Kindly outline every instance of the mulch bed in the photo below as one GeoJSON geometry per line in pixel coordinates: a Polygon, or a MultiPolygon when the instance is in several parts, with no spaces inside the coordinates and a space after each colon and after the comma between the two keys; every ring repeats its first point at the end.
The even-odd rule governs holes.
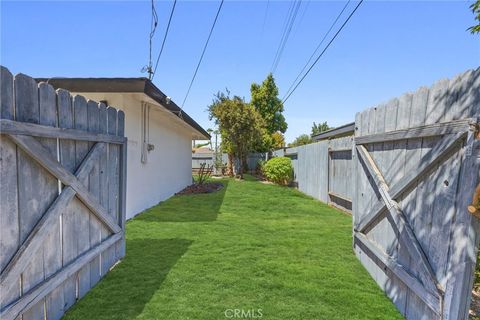
{"type": "Polygon", "coordinates": [[[215,192],[219,190],[223,187],[223,184],[218,182],[207,182],[209,183],[197,184],[193,184],[189,186],[177,193],[176,194],[176,195],[197,194],[206,193],[210,193],[215,192]]]}

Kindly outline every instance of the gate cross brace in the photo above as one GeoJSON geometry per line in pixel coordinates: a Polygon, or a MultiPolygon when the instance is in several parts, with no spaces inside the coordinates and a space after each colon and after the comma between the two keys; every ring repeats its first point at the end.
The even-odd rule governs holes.
{"type": "MultiPolygon", "coordinates": [[[[396,199],[410,188],[418,180],[436,165],[441,162],[446,155],[456,148],[460,147],[468,132],[462,132],[453,135],[447,136],[427,153],[422,158],[419,165],[392,186],[389,193],[392,199],[396,199]]],[[[380,216],[387,207],[384,202],[379,202],[373,207],[372,211],[355,224],[354,229],[364,233],[369,229],[374,227],[380,216]]]]}
{"type": "Polygon", "coordinates": [[[405,246],[409,254],[414,261],[418,261],[423,272],[420,272],[420,277],[425,286],[426,286],[433,292],[443,292],[443,289],[438,282],[431,266],[422,248],[411,227],[405,217],[397,202],[390,197],[390,190],[374,160],[363,145],[359,145],[356,147],[359,155],[365,167],[373,178],[375,183],[375,186],[380,194],[383,201],[387,207],[389,216],[392,222],[392,226],[398,231],[401,243],[405,246]]]}
{"type": "MultiPolygon", "coordinates": [[[[1,290],[9,290],[18,279],[20,275],[26,268],[30,259],[36,251],[38,251],[43,244],[45,239],[55,224],[54,222],[65,209],[76,194],[76,192],[71,186],[67,186],[62,191],[35,226],[0,275],[0,286],[1,290]]],[[[88,176],[98,158],[105,149],[105,143],[96,143],[91,149],[77,170],[75,176],[76,179],[83,180],[88,176]]]]}
{"type": "Polygon", "coordinates": [[[394,274],[416,294],[421,299],[428,305],[430,309],[438,315],[441,315],[442,305],[442,297],[440,293],[427,290],[421,282],[407,271],[403,265],[402,265],[396,260],[387,254],[373,243],[363,234],[355,231],[354,236],[355,245],[359,245],[363,251],[369,256],[369,252],[394,274]]]}
{"type": "Polygon", "coordinates": [[[77,196],[96,216],[106,227],[114,233],[121,231],[121,229],[117,222],[97,200],[96,197],[91,194],[88,189],[79,179],[68,170],[63,167],[59,162],[50,155],[49,151],[42,146],[35,138],[29,136],[19,135],[9,135],[12,140],[29,155],[34,159],[40,163],[43,167],[67,186],[71,186],[75,191],[77,196]]]}
{"type": "Polygon", "coordinates": [[[20,314],[43,299],[48,294],[81,269],[85,265],[91,261],[105,250],[121,240],[123,236],[121,233],[111,235],[100,243],[80,255],[74,260],[66,265],[55,273],[25,293],[16,301],[10,304],[0,311],[0,318],[3,320],[10,320],[17,319],[20,314]]]}

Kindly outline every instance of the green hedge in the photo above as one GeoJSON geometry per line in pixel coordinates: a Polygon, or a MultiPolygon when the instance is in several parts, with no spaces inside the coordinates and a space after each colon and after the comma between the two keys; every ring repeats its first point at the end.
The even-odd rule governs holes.
{"type": "Polygon", "coordinates": [[[264,164],[263,168],[263,172],[268,181],[283,185],[288,185],[293,179],[293,168],[292,163],[290,158],[284,157],[277,157],[269,160],[264,164]]]}

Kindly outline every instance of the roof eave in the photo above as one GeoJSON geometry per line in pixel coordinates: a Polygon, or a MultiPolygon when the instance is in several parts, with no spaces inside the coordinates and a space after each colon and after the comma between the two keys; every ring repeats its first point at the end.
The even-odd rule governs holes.
{"type": "Polygon", "coordinates": [[[35,78],[39,82],[48,82],[56,88],[63,88],[72,92],[101,92],[118,93],[122,92],[127,93],[143,93],[155,101],[178,117],[201,135],[207,140],[211,139],[211,135],[186,113],[172,100],[167,100],[167,96],[148,79],[144,78],[65,78],[55,77],[53,78],[35,78]]]}

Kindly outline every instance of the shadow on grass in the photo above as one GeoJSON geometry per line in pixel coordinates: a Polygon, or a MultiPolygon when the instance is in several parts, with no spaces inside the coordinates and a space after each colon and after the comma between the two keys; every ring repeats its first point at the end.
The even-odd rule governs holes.
{"type": "Polygon", "coordinates": [[[259,181],[258,178],[251,174],[244,174],[244,180],[247,181],[259,181]]]}
{"type": "Polygon", "coordinates": [[[228,185],[228,180],[220,180],[224,187],[217,192],[202,194],[182,195],[174,196],[164,202],[157,205],[146,210],[135,218],[135,220],[142,220],[148,222],[196,222],[215,221],[220,211],[228,185]]]}
{"type": "Polygon", "coordinates": [[[113,319],[134,319],[139,315],[163,282],[171,269],[185,253],[193,241],[182,239],[136,239],[127,241],[127,254],[125,258],[120,264],[107,274],[105,278],[71,309],[67,313],[64,319],[96,319],[100,320],[113,319]]]}

